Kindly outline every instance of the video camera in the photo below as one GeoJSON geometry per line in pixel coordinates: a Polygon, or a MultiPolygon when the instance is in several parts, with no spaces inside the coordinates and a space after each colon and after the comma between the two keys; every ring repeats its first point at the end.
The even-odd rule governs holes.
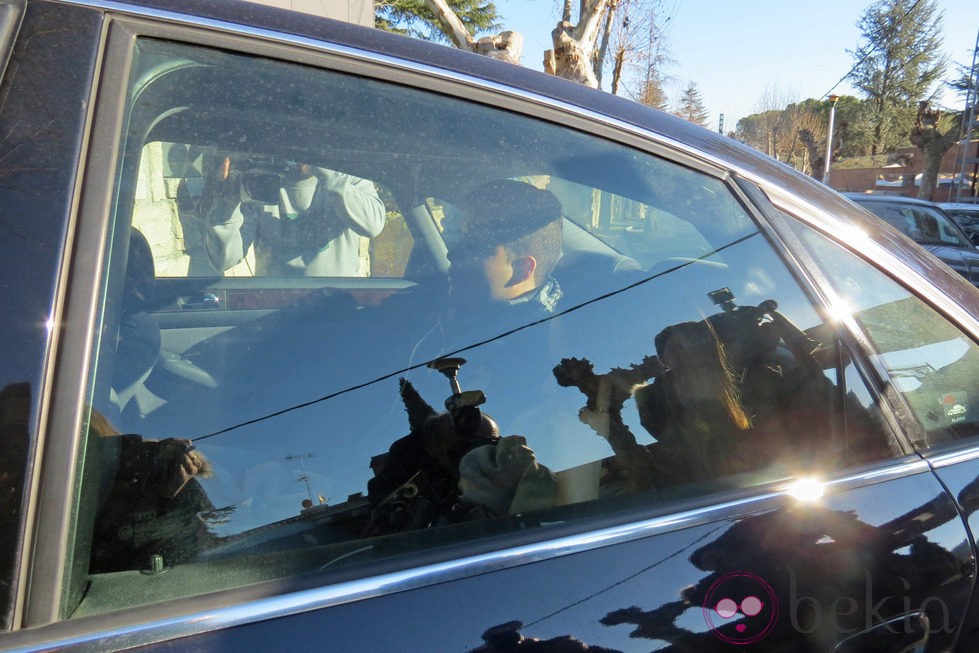
{"type": "Polygon", "coordinates": [[[238,180],[243,201],[252,201],[269,205],[279,203],[280,192],[287,174],[295,166],[294,162],[271,155],[252,155],[231,160],[231,172],[238,180]]]}

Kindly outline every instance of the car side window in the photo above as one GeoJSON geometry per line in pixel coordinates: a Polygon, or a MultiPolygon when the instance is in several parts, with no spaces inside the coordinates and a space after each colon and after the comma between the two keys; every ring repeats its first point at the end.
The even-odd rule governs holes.
{"type": "MultiPolygon", "coordinates": [[[[392,82],[184,44],[138,38],[101,294],[98,340],[93,343],[80,487],[74,503],[75,558],[88,562],[64,614],[78,617],[302,575],[323,584],[428,560],[504,548],[517,538],[548,538],[554,525],[583,530],[594,517],[624,521],[671,510],[677,500],[709,503],[728,493],[901,454],[831,321],[806,292],[722,170],[637,149],[548,121],[392,82]],[[287,238],[308,219],[337,233],[338,219],[287,213],[303,203],[282,188],[312,178],[331,212],[371,217],[351,229],[369,242],[370,277],[306,275],[295,266],[322,263],[320,240],[287,238]],[[259,242],[242,225],[272,222],[269,244],[296,246],[265,261],[285,276],[256,273],[237,278],[195,274],[182,212],[187,208],[241,253],[259,242]],[[155,156],[162,167],[159,223],[142,203],[155,156]],[[148,221],[184,230],[164,251],[148,221]],[[158,273],[171,258],[181,266],[172,278],[158,273]],[[384,224],[365,227],[381,210],[384,224]]],[[[356,259],[364,250],[339,247],[326,266],[356,259]]]]}
{"type": "Polygon", "coordinates": [[[920,438],[915,445],[925,448],[979,434],[979,348],[973,340],[935,310],[892,279],[818,233],[794,223],[801,236],[819,261],[843,304],[840,309],[852,314],[872,342],[881,368],[887,371],[893,388],[903,397],[920,427],[920,438]]]}
{"type": "Polygon", "coordinates": [[[906,402],[911,414],[919,426],[916,446],[926,449],[943,443],[979,435],[979,347],[972,339],[935,310],[892,279],[819,233],[793,221],[794,226],[819,262],[838,295],[842,310],[853,315],[874,346],[879,367],[887,372],[892,386],[906,402]]]}
{"type": "MultiPolygon", "coordinates": [[[[374,182],[362,180],[371,198],[367,207],[349,205],[332,211],[331,202],[318,202],[315,189],[309,193],[310,205],[295,207],[304,195],[293,188],[298,183],[316,186],[316,175],[295,182],[294,163],[273,155],[225,150],[198,144],[153,141],[143,147],[140,159],[139,182],[133,212],[133,226],[149,239],[157,277],[341,276],[346,277],[404,277],[414,241],[390,192],[374,182]],[[235,195],[235,210],[241,214],[241,224],[230,229],[215,200],[218,173],[226,157],[229,179],[223,192],[235,195]],[[325,256],[323,251],[346,246],[345,238],[353,243],[343,260],[333,265],[317,264],[316,258],[325,256]],[[327,221],[348,221],[354,232],[337,234],[331,232],[327,221]],[[291,219],[298,224],[308,222],[310,227],[289,232],[280,227],[291,219]],[[312,240],[317,246],[307,251],[297,248],[298,242],[312,240]],[[288,260],[290,248],[299,254],[299,261],[288,260]]],[[[330,193],[338,206],[342,204],[338,193],[330,193]]]]}

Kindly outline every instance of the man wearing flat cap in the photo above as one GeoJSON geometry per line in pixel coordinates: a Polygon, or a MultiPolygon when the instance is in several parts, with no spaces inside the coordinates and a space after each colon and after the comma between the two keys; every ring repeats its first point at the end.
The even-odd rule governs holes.
{"type": "MultiPolygon", "coordinates": [[[[453,236],[449,245],[450,312],[480,311],[494,305],[498,310],[500,302],[521,307],[524,318],[531,318],[535,312],[542,317],[554,311],[562,294],[556,280],[550,275],[562,254],[562,207],[552,193],[517,180],[498,180],[479,186],[465,197],[463,204],[464,215],[446,219],[460,221],[450,232],[453,236]]],[[[453,320],[467,317],[461,314],[452,316],[453,320]]]]}

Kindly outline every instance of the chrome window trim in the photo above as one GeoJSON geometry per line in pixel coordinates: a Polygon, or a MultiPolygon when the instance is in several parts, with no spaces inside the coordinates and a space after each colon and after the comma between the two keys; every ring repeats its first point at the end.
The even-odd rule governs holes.
{"type": "MultiPolygon", "coordinates": [[[[98,652],[147,645],[331,607],[402,591],[424,587],[642,539],[683,528],[688,528],[773,508],[794,500],[791,482],[781,481],[753,496],[624,524],[385,574],[276,596],[266,596],[227,606],[227,600],[253,590],[233,590],[215,595],[183,599],[175,603],[191,607],[193,612],[160,617],[164,605],[157,604],[100,616],[56,623],[46,627],[0,635],[0,645],[7,651],[39,651],[69,647],[73,650],[98,652]],[[215,596],[221,596],[225,607],[216,607],[215,596]]],[[[830,495],[866,486],[930,472],[929,463],[916,456],[908,456],[822,483],[830,495]]]]}
{"type": "Polygon", "coordinates": [[[952,298],[942,293],[932,293],[935,289],[926,278],[900,260],[874,240],[864,231],[844,225],[835,217],[821,209],[763,180],[754,179],[756,183],[768,194],[774,205],[822,232],[828,237],[873,263],[875,267],[885,272],[918,297],[927,296],[930,303],[960,328],[965,329],[973,339],[979,340],[979,322],[952,298]],[[845,226],[847,233],[840,233],[845,226]]]}
{"type": "Polygon", "coordinates": [[[935,469],[939,469],[973,461],[979,459],[979,446],[974,446],[955,451],[933,455],[929,455],[928,452],[921,453],[935,469]]]}

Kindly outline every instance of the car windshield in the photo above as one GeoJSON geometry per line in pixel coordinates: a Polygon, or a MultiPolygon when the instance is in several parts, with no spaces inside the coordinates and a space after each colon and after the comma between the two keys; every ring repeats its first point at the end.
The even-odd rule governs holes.
{"type": "Polygon", "coordinates": [[[868,202],[862,205],[919,243],[926,244],[941,244],[966,247],[973,247],[957,225],[942,211],[927,205],[881,202],[868,202]]]}

